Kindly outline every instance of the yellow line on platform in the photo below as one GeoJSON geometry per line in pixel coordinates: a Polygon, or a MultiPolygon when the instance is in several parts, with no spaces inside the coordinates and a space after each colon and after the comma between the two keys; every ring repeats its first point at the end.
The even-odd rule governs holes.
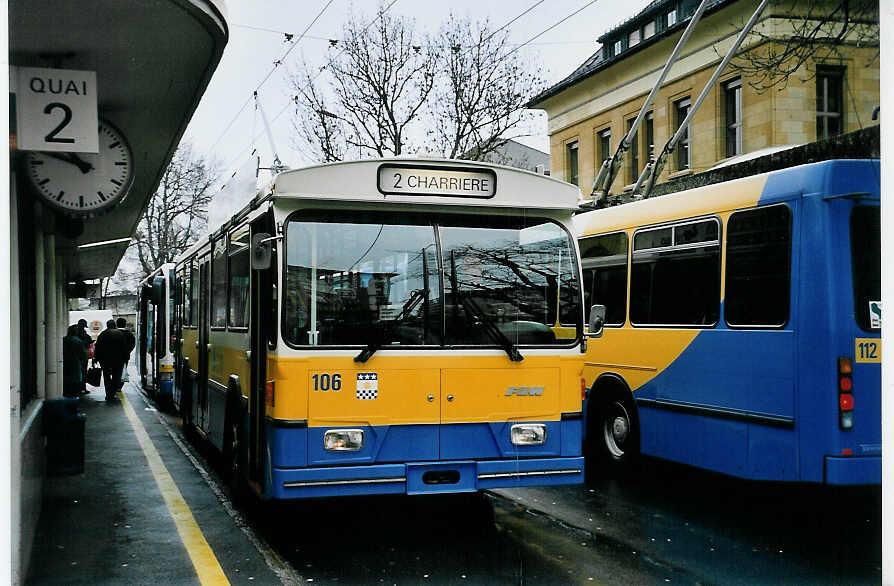
{"type": "Polygon", "coordinates": [[[229,582],[216,557],[204,537],[189,508],[139,419],[123,393],[119,394],[124,410],[134,430],[158,486],[174,521],[181,539],[186,549],[202,585],[227,585],[229,582]]]}

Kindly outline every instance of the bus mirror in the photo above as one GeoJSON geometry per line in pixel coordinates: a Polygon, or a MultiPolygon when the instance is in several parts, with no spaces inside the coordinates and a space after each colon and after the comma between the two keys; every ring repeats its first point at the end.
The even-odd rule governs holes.
{"type": "Polygon", "coordinates": [[[262,232],[253,235],[251,241],[251,261],[252,269],[257,270],[265,270],[270,268],[272,255],[271,235],[262,232]]]}
{"type": "Polygon", "coordinates": [[[159,276],[153,279],[152,284],[152,291],[151,298],[154,305],[158,306],[164,304],[165,297],[164,292],[165,282],[163,277],[159,276]]]}
{"type": "Polygon", "coordinates": [[[588,337],[598,338],[602,336],[602,333],[605,319],[606,309],[604,305],[593,305],[590,310],[588,329],[588,337]]]}

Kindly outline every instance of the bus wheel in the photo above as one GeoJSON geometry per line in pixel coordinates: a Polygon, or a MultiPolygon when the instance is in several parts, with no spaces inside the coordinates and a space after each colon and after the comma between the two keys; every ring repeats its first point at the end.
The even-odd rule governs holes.
{"type": "Polygon", "coordinates": [[[245,489],[241,461],[242,421],[236,409],[228,409],[224,433],[223,460],[224,472],[231,490],[233,503],[241,504],[245,499],[245,489]]]}
{"type": "Polygon", "coordinates": [[[639,433],[637,416],[631,402],[619,393],[612,393],[600,404],[594,426],[590,429],[593,447],[598,455],[601,463],[609,468],[612,473],[629,472],[639,451],[639,433]]]}
{"type": "Polygon", "coordinates": [[[184,435],[189,442],[193,442],[195,435],[195,430],[192,415],[192,380],[187,377],[183,377],[183,387],[180,398],[179,407],[183,430],[184,435]]]}

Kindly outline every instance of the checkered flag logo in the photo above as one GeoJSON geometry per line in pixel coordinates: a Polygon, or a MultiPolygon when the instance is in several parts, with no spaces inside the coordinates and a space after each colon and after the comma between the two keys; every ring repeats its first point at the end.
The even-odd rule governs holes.
{"type": "Polygon", "coordinates": [[[378,378],[377,373],[363,372],[357,374],[356,398],[360,400],[373,400],[378,398],[378,378]]]}

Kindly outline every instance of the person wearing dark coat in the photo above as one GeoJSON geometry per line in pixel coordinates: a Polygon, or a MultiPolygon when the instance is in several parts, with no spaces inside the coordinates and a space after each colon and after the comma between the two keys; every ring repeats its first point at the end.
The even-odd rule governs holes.
{"type": "Polygon", "coordinates": [[[88,360],[92,357],[90,351],[94,344],[94,340],[87,331],[87,321],[82,318],[77,322],[77,334],[83,343],[85,348],[85,355],[82,364],[81,389],[81,394],[86,394],[89,392],[86,387],[86,374],[88,366],[88,360]]]}
{"type": "Polygon", "coordinates": [[[117,328],[124,333],[128,341],[127,344],[127,357],[123,369],[121,386],[123,387],[123,383],[128,380],[127,371],[131,354],[136,344],[135,335],[126,328],[126,322],[125,318],[119,317],[116,321],[117,328]]]}
{"type": "Polygon", "coordinates": [[[70,325],[67,331],[67,335],[63,338],[63,397],[77,397],[81,392],[85,384],[85,373],[83,365],[87,358],[87,349],[80,336],[79,325],[70,325]]]}
{"type": "Polygon", "coordinates": [[[95,345],[94,360],[100,363],[103,373],[103,380],[105,391],[106,401],[117,401],[116,393],[121,387],[121,381],[122,371],[128,355],[128,340],[123,331],[117,328],[115,320],[108,320],[106,329],[99,336],[95,345]]]}

